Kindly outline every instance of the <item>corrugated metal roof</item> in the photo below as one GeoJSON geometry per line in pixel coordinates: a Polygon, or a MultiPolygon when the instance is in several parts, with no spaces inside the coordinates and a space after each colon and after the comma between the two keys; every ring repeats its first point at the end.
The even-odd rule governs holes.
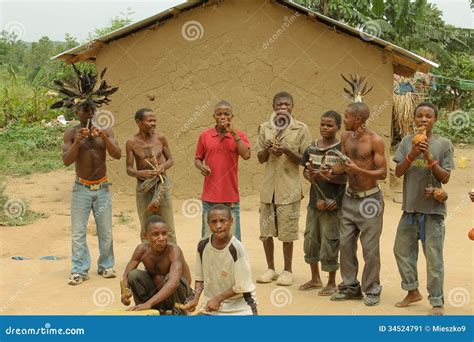
{"type": "MultiPolygon", "coordinates": [[[[215,3],[219,2],[215,0],[191,0],[181,4],[142,20],[119,29],[94,40],[71,49],[52,57],[52,59],[60,59],[69,63],[73,63],[79,61],[93,61],[99,50],[102,45],[121,38],[148,27],[157,26],[161,23],[171,18],[177,13],[190,10],[206,3],[215,3]]],[[[405,49],[377,37],[366,34],[355,28],[311,10],[288,0],[276,0],[276,2],[308,16],[326,25],[333,26],[337,30],[345,33],[362,40],[370,44],[376,45],[388,51],[394,55],[394,64],[398,64],[413,71],[421,71],[427,73],[431,67],[438,67],[438,64],[405,49]]]]}

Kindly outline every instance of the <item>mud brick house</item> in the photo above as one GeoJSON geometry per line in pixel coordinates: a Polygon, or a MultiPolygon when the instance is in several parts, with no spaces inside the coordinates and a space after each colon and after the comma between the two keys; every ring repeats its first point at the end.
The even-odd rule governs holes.
{"type": "MultiPolygon", "coordinates": [[[[349,102],[343,95],[344,82],[339,74],[363,74],[374,87],[364,100],[373,111],[368,125],[386,139],[387,157],[390,146],[393,74],[409,76],[418,71],[427,72],[435,63],[399,47],[288,1],[276,0],[224,0],[220,1],[189,1],[113,32],[53,57],[71,63],[82,61],[95,63],[99,71],[107,67],[107,81],[120,88],[107,109],[113,116],[115,134],[123,149],[126,139],[137,130],[133,117],[136,110],[143,107],[152,108],[158,116],[157,129],[167,135],[175,163],[168,173],[174,185],[173,194],[180,198],[195,197],[201,192],[202,176],[193,166],[196,141],[200,132],[213,125],[212,113],[214,104],[222,98],[234,105],[235,126],[245,131],[255,146],[258,125],[268,119],[272,112],[271,104],[272,96],[278,91],[285,90],[293,94],[295,102],[293,116],[309,125],[313,138],[319,135],[318,125],[321,114],[331,109],[342,113],[349,102]]],[[[239,179],[241,195],[258,194],[263,169],[254,153],[250,161],[241,162],[239,179]]],[[[115,184],[128,191],[134,191],[134,180],[125,174],[125,159],[109,163],[109,174],[115,184]]]]}

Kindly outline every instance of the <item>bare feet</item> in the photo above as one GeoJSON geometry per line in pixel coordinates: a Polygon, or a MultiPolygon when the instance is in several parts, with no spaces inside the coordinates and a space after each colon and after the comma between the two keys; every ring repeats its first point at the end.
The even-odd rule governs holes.
{"type": "Polygon", "coordinates": [[[408,291],[408,293],[405,298],[401,301],[395,304],[396,307],[407,307],[409,304],[417,302],[422,300],[423,298],[419,291],[416,289],[417,290],[408,291]]]}
{"type": "Polygon", "coordinates": [[[429,315],[436,316],[443,316],[444,314],[444,307],[440,306],[435,306],[430,310],[429,315]]]}
{"type": "Polygon", "coordinates": [[[299,290],[303,291],[307,291],[317,289],[322,287],[322,282],[319,280],[316,281],[311,280],[299,286],[299,290]]]}
{"type": "Polygon", "coordinates": [[[337,289],[336,285],[331,285],[329,284],[321,290],[318,294],[320,296],[329,296],[336,292],[337,290],[337,289]]]}

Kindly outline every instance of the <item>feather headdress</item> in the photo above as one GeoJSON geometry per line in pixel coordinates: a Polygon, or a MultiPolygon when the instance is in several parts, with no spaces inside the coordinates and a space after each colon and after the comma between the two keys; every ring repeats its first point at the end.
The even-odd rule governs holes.
{"type": "Polygon", "coordinates": [[[54,109],[65,107],[70,108],[74,106],[85,105],[94,108],[110,102],[109,96],[115,93],[118,89],[118,87],[111,88],[103,78],[106,72],[107,68],[102,71],[98,80],[96,74],[85,72],[81,72],[73,63],[72,66],[78,79],[74,81],[66,81],[54,80],[62,99],[54,104],[49,108],[54,109]]]}
{"type": "Polygon", "coordinates": [[[362,102],[362,97],[369,93],[373,89],[372,85],[368,90],[367,88],[368,84],[367,83],[364,76],[359,76],[357,73],[354,78],[351,73],[348,80],[345,76],[341,74],[341,76],[350,86],[351,91],[344,87],[345,95],[350,99],[351,99],[355,102],[362,102]]]}

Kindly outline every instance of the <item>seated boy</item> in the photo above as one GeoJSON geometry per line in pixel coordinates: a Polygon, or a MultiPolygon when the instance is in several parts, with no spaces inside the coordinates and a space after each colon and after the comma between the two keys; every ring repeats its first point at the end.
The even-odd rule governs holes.
{"type": "Polygon", "coordinates": [[[255,292],[255,285],[252,280],[250,265],[245,249],[241,242],[229,233],[233,222],[230,208],[223,204],[215,204],[208,212],[208,221],[212,234],[198,243],[196,262],[195,293],[188,303],[182,309],[193,312],[198,304],[202,292],[205,297],[199,312],[212,315],[257,315],[255,292]]]}

